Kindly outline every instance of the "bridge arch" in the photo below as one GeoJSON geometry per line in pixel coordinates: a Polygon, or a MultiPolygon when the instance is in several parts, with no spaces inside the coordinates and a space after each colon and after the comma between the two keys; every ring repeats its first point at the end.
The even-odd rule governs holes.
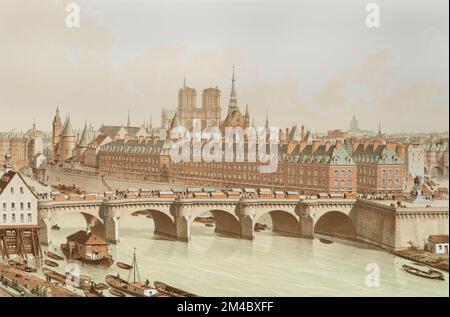
{"type": "Polygon", "coordinates": [[[177,239],[177,232],[176,225],[171,215],[168,214],[168,213],[158,209],[145,207],[141,208],[137,207],[126,210],[121,211],[118,215],[119,220],[122,218],[133,216],[140,217],[146,217],[150,214],[150,220],[152,220],[154,224],[154,229],[153,234],[156,235],[171,239],[177,239]]]}
{"type": "Polygon", "coordinates": [[[257,225],[262,217],[267,214],[270,215],[272,226],[272,232],[277,234],[298,237],[302,235],[301,224],[297,215],[295,215],[291,212],[280,209],[274,209],[276,210],[267,211],[256,215],[255,220],[254,229],[256,229],[257,225]]]}
{"type": "Polygon", "coordinates": [[[314,229],[314,234],[321,234],[326,235],[333,236],[346,239],[356,239],[356,227],[353,221],[350,216],[340,211],[328,211],[320,216],[318,220],[315,222],[314,229]]]}
{"type": "Polygon", "coordinates": [[[193,211],[191,219],[191,223],[198,217],[204,215],[208,212],[211,214],[214,219],[214,232],[228,236],[239,237],[241,236],[241,228],[238,217],[233,213],[229,211],[218,208],[212,208],[210,209],[201,209],[193,211]]]}
{"type": "Polygon", "coordinates": [[[73,211],[69,212],[54,212],[51,217],[43,219],[44,218],[39,217],[38,220],[40,227],[40,239],[42,244],[47,245],[53,242],[53,226],[57,226],[59,227],[63,226],[60,220],[66,217],[75,215],[80,216],[84,219],[85,223],[84,229],[89,228],[92,232],[100,237],[105,238],[106,234],[105,226],[101,218],[95,213],[87,211],[73,211]]]}

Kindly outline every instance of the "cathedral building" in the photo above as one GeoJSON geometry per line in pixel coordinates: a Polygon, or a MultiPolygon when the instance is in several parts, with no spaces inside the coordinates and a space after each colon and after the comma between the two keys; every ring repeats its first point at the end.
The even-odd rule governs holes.
{"type": "Polygon", "coordinates": [[[183,86],[178,93],[178,106],[176,112],[181,123],[185,127],[190,131],[193,127],[193,120],[196,119],[200,120],[202,129],[209,127],[214,127],[219,125],[221,115],[220,96],[221,92],[217,87],[204,89],[202,95],[202,104],[201,108],[197,108],[197,94],[196,89],[186,86],[186,81],[184,80],[183,86]]]}

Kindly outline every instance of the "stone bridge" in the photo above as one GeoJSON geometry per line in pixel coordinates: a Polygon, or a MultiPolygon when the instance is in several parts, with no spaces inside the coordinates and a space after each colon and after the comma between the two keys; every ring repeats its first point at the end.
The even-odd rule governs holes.
{"type": "Polygon", "coordinates": [[[312,238],[317,234],[321,234],[355,240],[361,240],[389,249],[400,249],[408,246],[407,241],[411,237],[420,245],[428,234],[448,234],[448,206],[443,208],[400,208],[373,201],[350,199],[302,199],[272,198],[268,199],[258,198],[132,198],[70,201],[40,200],[38,205],[39,211],[39,222],[41,226],[41,242],[47,244],[52,241],[51,228],[60,217],[72,213],[82,214],[91,230],[113,244],[120,241],[120,220],[139,211],[146,211],[150,213],[154,222],[154,234],[176,240],[187,242],[191,240],[191,225],[195,218],[209,211],[214,218],[215,232],[240,238],[253,240],[255,236],[255,225],[260,217],[266,214],[271,216],[273,233],[297,237],[312,238]],[[417,234],[418,218],[427,223],[426,228],[417,234]],[[410,223],[404,220],[411,219],[410,223]],[[404,232],[399,232],[400,227],[404,232]]]}

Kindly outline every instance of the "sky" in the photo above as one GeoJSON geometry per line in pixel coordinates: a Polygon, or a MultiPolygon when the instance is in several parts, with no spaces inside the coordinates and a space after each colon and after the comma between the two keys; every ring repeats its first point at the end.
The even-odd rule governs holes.
{"type": "Polygon", "coordinates": [[[0,131],[27,130],[35,119],[39,129],[50,130],[55,109],[59,105],[63,118],[69,114],[75,127],[82,128],[86,120],[98,128],[102,124],[126,124],[128,109],[133,125],[140,125],[152,115],[153,125],[159,125],[161,109],[177,107],[177,94],[185,75],[188,86],[196,88],[200,107],[202,89],[218,86],[222,90],[221,101],[223,117],[226,113],[230,91],[232,68],[235,64],[238,102],[242,110],[248,104],[252,121],[257,125],[263,125],[268,110],[271,126],[286,127],[301,123],[313,131],[347,130],[353,115],[357,117],[361,129],[377,130],[380,121],[383,132],[435,132],[448,131],[449,101],[449,21],[447,0],[381,0],[373,1],[351,0],[83,0],[75,1],[53,0],[0,0],[0,131]],[[80,6],[80,28],[66,27],[66,6],[71,1],[80,6]],[[366,27],[366,4],[376,2],[380,9],[380,28],[366,27]]]}

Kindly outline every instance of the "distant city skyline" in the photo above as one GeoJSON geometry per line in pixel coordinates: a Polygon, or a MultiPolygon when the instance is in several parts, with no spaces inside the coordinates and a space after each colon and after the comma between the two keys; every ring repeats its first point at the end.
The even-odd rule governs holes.
{"type": "Polygon", "coordinates": [[[224,118],[230,94],[232,65],[236,65],[237,103],[243,110],[248,103],[252,121],[263,126],[267,110],[271,125],[283,128],[298,124],[320,132],[336,129],[348,130],[351,118],[355,114],[361,128],[377,131],[379,121],[384,133],[418,132],[448,132],[449,99],[448,78],[448,2],[439,0],[428,1],[377,1],[381,9],[381,28],[372,30],[365,26],[365,3],[353,0],[334,1],[251,1],[149,1],[144,3],[139,1],[76,1],[81,7],[81,27],[71,29],[64,25],[66,0],[52,2],[5,0],[1,3],[0,20],[4,27],[0,28],[0,108],[4,114],[0,118],[0,131],[27,131],[35,118],[38,129],[49,131],[51,119],[58,104],[63,116],[70,114],[75,127],[82,129],[86,117],[96,128],[103,124],[125,124],[128,108],[135,126],[152,114],[154,125],[158,125],[162,108],[176,108],[177,94],[186,75],[187,85],[196,89],[198,95],[205,88],[218,86],[221,90],[222,118],[224,118]]]}

